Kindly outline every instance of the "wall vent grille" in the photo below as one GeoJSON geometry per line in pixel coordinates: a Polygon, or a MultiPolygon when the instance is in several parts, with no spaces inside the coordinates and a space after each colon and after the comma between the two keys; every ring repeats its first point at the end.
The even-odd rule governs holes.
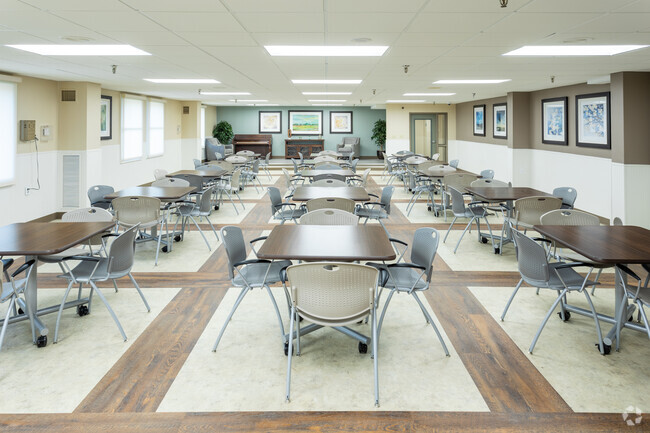
{"type": "Polygon", "coordinates": [[[75,208],[79,207],[80,170],[80,155],[63,155],[62,160],[62,206],[65,208],[75,208]]]}
{"type": "Polygon", "coordinates": [[[188,106],[183,106],[183,114],[189,114],[190,112],[190,107],[188,106]]]}
{"type": "Polygon", "coordinates": [[[62,90],[61,93],[61,101],[64,102],[72,102],[76,101],[76,90],[62,90]]]}

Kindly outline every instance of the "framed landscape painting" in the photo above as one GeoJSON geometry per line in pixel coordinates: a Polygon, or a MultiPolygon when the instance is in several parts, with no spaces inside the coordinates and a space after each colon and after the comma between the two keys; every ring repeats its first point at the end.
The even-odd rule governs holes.
{"type": "Polygon", "coordinates": [[[112,139],[112,96],[101,95],[100,104],[100,140],[108,140],[112,139]]]}
{"type": "Polygon", "coordinates": [[[500,104],[493,104],[493,138],[507,138],[507,103],[502,103],[500,104]]]}
{"type": "Polygon", "coordinates": [[[353,124],[352,126],[353,115],[352,111],[338,111],[340,112],[330,111],[330,133],[342,133],[351,134],[353,131],[353,124]]]}
{"type": "Polygon", "coordinates": [[[611,121],[610,108],[610,92],[576,95],[576,146],[589,147],[611,149],[611,136],[610,125],[611,121]]]}
{"type": "Polygon", "coordinates": [[[477,105],[473,107],[473,134],[476,136],[485,136],[485,105],[477,105]]]}
{"type": "Polygon", "coordinates": [[[289,110],[289,116],[288,127],[292,130],[292,135],[322,135],[322,111],[305,111],[289,110]]]}
{"type": "Polygon", "coordinates": [[[557,98],[542,99],[542,143],[551,144],[568,145],[568,136],[567,132],[568,118],[567,107],[568,97],[561,97],[557,98]]]}
{"type": "Polygon", "coordinates": [[[281,133],[282,131],[281,123],[282,111],[259,111],[259,133],[281,133]]]}

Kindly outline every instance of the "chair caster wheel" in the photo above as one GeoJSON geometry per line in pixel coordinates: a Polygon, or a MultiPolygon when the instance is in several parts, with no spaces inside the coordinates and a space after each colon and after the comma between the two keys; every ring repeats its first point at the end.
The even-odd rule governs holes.
{"type": "Polygon", "coordinates": [[[17,310],[18,314],[22,315],[23,313],[24,315],[24,310],[23,312],[22,308],[20,308],[17,310]]]}
{"type": "Polygon", "coordinates": [[[162,252],[166,253],[168,252],[168,248],[167,246],[163,246],[161,250],[162,250],[162,252]]]}
{"type": "Polygon", "coordinates": [[[82,317],[89,314],[89,310],[87,306],[85,305],[80,305],[78,306],[77,307],[77,314],[81,317],[82,317]]]}
{"type": "Polygon", "coordinates": [[[432,209],[431,206],[428,206],[427,209],[429,211],[433,210],[432,209]]]}
{"type": "Polygon", "coordinates": [[[485,244],[488,242],[488,239],[484,237],[481,237],[481,241],[484,245],[485,244]]]}
{"type": "Polygon", "coordinates": [[[500,249],[501,248],[497,247],[495,248],[494,249],[494,253],[496,254],[500,254],[500,249]]]}
{"type": "Polygon", "coordinates": [[[565,322],[569,321],[570,317],[571,317],[571,313],[568,311],[566,311],[564,317],[562,317],[562,312],[559,312],[557,313],[560,318],[565,322]]]}
{"type": "Polygon", "coordinates": [[[42,335],[42,336],[37,337],[36,346],[39,348],[45,347],[47,344],[47,337],[46,335],[42,335]]]}
{"type": "MultiPolygon", "coordinates": [[[[603,343],[604,355],[606,355],[610,354],[611,350],[611,345],[603,343]]],[[[601,351],[600,350],[599,345],[597,342],[595,345],[597,350],[601,351]]]]}
{"type": "Polygon", "coordinates": [[[364,343],[360,342],[358,344],[358,349],[359,353],[363,354],[367,353],[368,349],[368,345],[364,343]]]}
{"type": "Polygon", "coordinates": [[[289,350],[289,344],[290,343],[286,342],[284,344],[284,352],[285,356],[288,356],[289,350]]]}
{"type": "Polygon", "coordinates": [[[181,235],[177,235],[174,237],[174,241],[178,242],[182,241],[182,237],[181,235]]]}
{"type": "Polygon", "coordinates": [[[215,212],[217,210],[219,210],[219,205],[215,205],[214,208],[215,212]]]}

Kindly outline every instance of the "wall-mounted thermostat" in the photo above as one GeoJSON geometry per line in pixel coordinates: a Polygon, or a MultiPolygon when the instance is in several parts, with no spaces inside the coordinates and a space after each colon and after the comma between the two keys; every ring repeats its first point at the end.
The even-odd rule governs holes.
{"type": "Polygon", "coordinates": [[[20,141],[31,141],[35,139],[35,120],[20,120],[20,141]]]}

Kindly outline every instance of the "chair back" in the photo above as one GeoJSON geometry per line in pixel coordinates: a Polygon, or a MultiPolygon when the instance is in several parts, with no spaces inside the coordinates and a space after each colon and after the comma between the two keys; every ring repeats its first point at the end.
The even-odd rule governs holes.
{"type": "Polygon", "coordinates": [[[420,228],[415,231],[410,254],[412,264],[413,263],[425,267],[426,282],[429,282],[432,274],[432,266],[437,250],[439,243],[439,232],[434,228],[420,228]]]}
{"type": "Polygon", "coordinates": [[[427,161],[420,163],[417,167],[418,170],[425,170],[433,166],[439,165],[441,164],[433,160],[430,161],[427,161]]]}
{"type": "Polygon", "coordinates": [[[315,168],[326,170],[342,170],[342,168],[339,164],[332,162],[322,161],[324,162],[319,162],[315,163],[315,168]]]}
{"type": "Polygon", "coordinates": [[[154,169],[154,176],[155,180],[157,180],[164,179],[168,173],[168,171],[164,169],[154,169]]]}
{"type": "Polygon", "coordinates": [[[384,206],[382,206],[385,211],[389,216],[390,214],[390,207],[391,199],[395,189],[395,187],[391,185],[390,185],[383,188],[380,200],[380,203],[384,206]]]}
{"type": "Polygon", "coordinates": [[[615,217],[613,220],[612,225],[617,226],[622,226],[623,224],[622,219],[619,217],[615,217]]]}
{"type": "Polygon", "coordinates": [[[314,181],[326,180],[328,179],[333,180],[337,180],[345,183],[346,181],[346,176],[342,175],[334,174],[318,174],[320,175],[316,175],[313,177],[314,181]]]}
{"type": "Polygon", "coordinates": [[[310,212],[321,209],[337,209],[351,213],[354,213],[355,203],[353,200],[345,198],[337,197],[326,197],[322,198],[318,198],[309,200],[306,203],[307,212],[310,212]]]}
{"type": "Polygon", "coordinates": [[[314,158],[314,161],[315,163],[320,162],[336,162],[337,160],[335,157],[327,155],[322,155],[324,156],[318,156],[314,158]]]}
{"type": "Polygon", "coordinates": [[[514,203],[515,217],[516,223],[523,223],[529,225],[533,225],[540,224],[540,217],[551,210],[560,209],[562,204],[562,200],[556,197],[536,196],[516,200],[514,203]]]}
{"type": "Polygon", "coordinates": [[[300,164],[303,164],[304,162],[304,157],[302,153],[303,152],[298,152],[298,155],[300,160],[300,164]]]}
{"type": "Polygon", "coordinates": [[[269,196],[272,208],[271,209],[271,214],[273,215],[277,212],[278,208],[282,203],[282,196],[278,188],[274,187],[269,187],[267,188],[268,196],[269,196]]]}
{"type": "Polygon", "coordinates": [[[240,186],[241,174],[241,168],[237,168],[239,169],[234,170],[231,177],[230,182],[233,191],[234,190],[239,190],[240,186]]]}
{"type": "Polygon", "coordinates": [[[361,178],[362,181],[361,186],[365,188],[367,185],[367,181],[371,170],[372,169],[368,168],[362,173],[361,178]]]}
{"type": "Polygon", "coordinates": [[[359,160],[358,158],[353,160],[352,159],[351,166],[352,171],[356,173],[356,169],[359,162],[359,160]]]}
{"type": "Polygon", "coordinates": [[[482,170],[480,173],[480,177],[486,179],[493,179],[494,177],[494,170],[490,169],[485,169],[487,170],[482,170]]]}
{"type": "Polygon", "coordinates": [[[310,186],[316,186],[323,187],[321,186],[330,187],[345,187],[350,186],[344,181],[342,181],[334,179],[329,178],[325,178],[311,183],[310,186]]]}
{"type": "Polygon", "coordinates": [[[219,160],[221,161],[215,161],[210,163],[209,166],[214,166],[219,167],[229,172],[233,171],[234,166],[231,162],[223,160],[224,161],[219,160]]]}
{"type": "Polygon", "coordinates": [[[600,225],[600,221],[598,217],[589,213],[571,209],[556,209],[543,214],[540,218],[541,225],[558,225],[581,226],[596,226],[600,225]]]}
{"type": "Polygon", "coordinates": [[[201,166],[202,164],[200,160],[198,159],[193,159],[193,162],[195,169],[201,166]]]}
{"type": "Polygon", "coordinates": [[[153,181],[151,185],[159,187],[185,187],[190,186],[190,182],[184,179],[174,177],[174,178],[165,177],[165,178],[153,181]]]}
{"type": "Polygon", "coordinates": [[[303,317],[313,323],[325,326],[342,326],[355,323],[369,314],[373,309],[375,294],[377,286],[379,272],[376,268],[364,265],[344,263],[318,262],[314,263],[305,263],[289,266],[287,270],[292,302],[303,317]]]}
{"type": "Polygon", "coordinates": [[[114,192],[114,188],[110,186],[106,185],[94,185],[88,189],[87,193],[91,206],[106,209],[110,208],[110,200],[105,199],[104,197],[109,194],[114,192]]]}
{"type": "Polygon", "coordinates": [[[298,164],[296,163],[295,159],[291,159],[292,165],[293,163],[294,170],[294,174],[298,174],[299,172],[298,164]]]}
{"type": "Polygon", "coordinates": [[[452,211],[455,216],[464,216],[466,212],[466,208],[464,199],[462,193],[454,187],[449,186],[447,190],[451,197],[451,203],[452,211]]]}
{"type": "MultiPolygon", "coordinates": [[[[188,182],[189,186],[195,187],[199,191],[203,190],[204,181],[202,176],[190,174],[181,174],[177,175],[174,175],[172,179],[184,180],[188,182]]],[[[178,186],[180,185],[175,185],[178,186]]]]}
{"type": "MultiPolygon", "coordinates": [[[[63,214],[62,219],[63,222],[104,222],[113,221],[113,215],[105,209],[97,207],[91,207],[89,208],[82,208],[69,211],[63,214]]],[[[102,234],[98,234],[90,238],[88,241],[91,245],[98,245],[102,244],[102,234]]]]}
{"type": "Polygon", "coordinates": [[[358,221],[358,217],[349,211],[333,208],[331,209],[327,208],[323,208],[307,212],[299,220],[299,224],[306,225],[357,225],[358,221]]]}
{"type": "Polygon", "coordinates": [[[135,251],[135,238],[139,227],[138,223],[121,234],[111,243],[107,255],[109,262],[109,266],[107,270],[109,275],[116,278],[120,276],[127,275],[130,271],[134,263],[135,251]]]}
{"type": "Polygon", "coordinates": [[[259,173],[260,161],[261,160],[258,159],[254,160],[250,169],[252,173],[256,175],[259,173]]]}
{"type": "Polygon", "coordinates": [[[289,172],[285,169],[283,168],[281,169],[285,179],[286,187],[289,189],[293,189],[293,186],[291,182],[291,176],[289,172]]]}
{"type": "MultiPolygon", "coordinates": [[[[224,155],[221,153],[217,151],[216,153],[215,151],[215,160],[218,161],[224,160],[224,155]]],[[[225,153],[225,150],[224,151],[225,153]]]]}
{"type": "Polygon", "coordinates": [[[116,220],[121,224],[132,225],[139,224],[143,225],[150,223],[158,222],[160,218],[160,208],[161,202],[158,198],[138,196],[126,196],[113,199],[112,203],[116,220]]]}
{"type": "Polygon", "coordinates": [[[212,208],[212,195],[215,187],[210,187],[203,191],[197,201],[199,205],[199,211],[201,215],[210,215],[212,208]]]}
{"type": "Polygon", "coordinates": [[[436,161],[438,161],[440,157],[440,154],[439,153],[435,153],[431,156],[431,160],[436,161]]]}
{"type": "Polygon", "coordinates": [[[519,272],[524,280],[529,284],[533,286],[542,287],[546,285],[550,278],[550,274],[547,259],[547,253],[544,248],[536,242],[519,231],[513,228],[512,231],[514,240],[519,272]]]}
{"type": "Polygon", "coordinates": [[[508,183],[501,181],[488,178],[481,178],[475,180],[471,182],[470,186],[473,187],[510,187],[512,183],[508,183]]]}
{"type": "Polygon", "coordinates": [[[266,155],[265,160],[265,164],[268,165],[269,165],[270,162],[271,152],[268,152],[266,155]]]}
{"type": "Polygon", "coordinates": [[[465,173],[452,173],[444,176],[443,181],[446,188],[453,187],[460,191],[464,191],[466,187],[471,186],[472,182],[477,181],[477,176],[473,174],[465,173]]]}
{"type": "Polygon", "coordinates": [[[449,162],[449,166],[456,168],[458,168],[459,162],[459,160],[458,159],[454,159],[449,162]]]}
{"type": "Polygon", "coordinates": [[[571,187],[558,187],[552,191],[553,196],[558,197],[562,199],[562,208],[573,208],[575,202],[577,198],[577,190],[571,187]]]}
{"type": "Polygon", "coordinates": [[[236,226],[223,226],[220,231],[222,238],[228,261],[228,266],[229,276],[232,280],[234,277],[234,264],[246,260],[246,248],[242,230],[236,226]]]}

